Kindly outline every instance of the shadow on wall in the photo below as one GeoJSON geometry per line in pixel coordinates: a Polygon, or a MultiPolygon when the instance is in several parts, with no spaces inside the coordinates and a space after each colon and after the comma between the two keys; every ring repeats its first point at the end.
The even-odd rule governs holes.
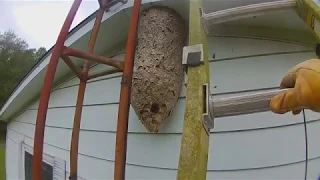
{"type": "Polygon", "coordinates": [[[7,123],[0,121],[0,180],[5,180],[5,147],[6,131],[7,123]]]}
{"type": "Polygon", "coordinates": [[[6,139],[6,135],[7,123],[3,121],[0,121],[0,144],[4,143],[5,139],[6,139]]]}

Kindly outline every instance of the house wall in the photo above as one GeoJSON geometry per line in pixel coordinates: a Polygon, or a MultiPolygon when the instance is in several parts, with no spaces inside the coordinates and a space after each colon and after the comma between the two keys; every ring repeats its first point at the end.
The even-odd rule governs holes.
{"type": "MultiPolygon", "coordinates": [[[[294,116],[290,113],[283,115],[277,115],[270,112],[259,113],[234,117],[220,118],[215,120],[215,128],[210,135],[210,144],[207,179],[222,178],[271,179],[288,178],[303,179],[305,172],[305,135],[303,121],[303,114],[294,116]]],[[[236,95],[249,91],[256,92],[278,87],[282,77],[293,66],[314,56],[313,48],[300,44],[268,39],[215,36],[208,38],[210,63],[210,73],[211,91],[215,98],[236,95]]],[[[113,179],[113,169],[115,146],[117,117],[120,87],[121,74],[117,73],[92,80],[88,83],[85,95],[80,135],[78,176],[85,179],[113,179]]],[[[126,179],[175,179],[178,165],[183,120],[185,97],[185,87],[183,87],[177,106],[167,122],[158,134],[149,134],[134,114],[133,108],[130,111],[127,157],[126,179]]],[[[75,79],[71,79],[52,92],[50,99],[46,125],[44,150],[45,154],[65,160],[67,175],[70,171],[69,156],[73,119],[79,81],[75,79]]],[[[23,142],[32,147],[33,142],[38,101],[28,107],[25,111],[9,123],[8,128],[6,158],[6,167],[7,179],[17,179],[21,170],[18,165],[21,163],[19,143],[23,142]]],[[[316,179],[320,172],[320,144],[318,140],[320,126],[319,115],[306,110],[309,157],[308,166],[308,178],[316,179]]],[[[104,69],[104,65],[92,67],[91,71],[96,71],[104,69]]],[[[123,53],[117,57],[123,59],[123,53]]]]}

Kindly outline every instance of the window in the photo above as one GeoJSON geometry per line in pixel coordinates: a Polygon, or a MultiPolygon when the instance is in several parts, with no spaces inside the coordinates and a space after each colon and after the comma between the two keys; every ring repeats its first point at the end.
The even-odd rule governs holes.
{"type": "MultiPolygon", "coordinates": [[[[57,157],[49,155],[44,152],[43,156],[42,175],[42,179],[45,180],[55,180],[53,179],[65,180],[66,178],[66,161],[57,157]]],[[[28,145],[23,142],[20,142],[20,158],[19,158],[21,162],[19,166],[20,169],[19,172],[20,179],[25,180],[32,180],[32,167],[33,149],[32,147],[28,145]]],[[[57,151],[57,155],[59,151],[57,151]]]]}
{"type": "MultiPolygon", "coordinates": [[[[32,180],[32,155],[26,151],[25,152],[25,161],[24,165],[25,173],[25,180],[32,180]]],[[[44,162],[43,161],[42,170],[42,179],[45,180],[53,180],[53,166],[50,165],[44,162]]]]}

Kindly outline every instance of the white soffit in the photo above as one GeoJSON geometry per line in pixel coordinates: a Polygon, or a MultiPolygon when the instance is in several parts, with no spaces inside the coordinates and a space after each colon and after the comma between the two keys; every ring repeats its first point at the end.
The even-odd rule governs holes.
{"type": "Polygon", "coordinates": [[[296,4],[295,0],[279,0],[281,1],[268,2],[253,4],[242,6],[226,9],[213,12],[209,13],[203,13],[202,16],[202,22],[207,32],[211,27],[211,26],[219,24],[226,22],[242,19],[251,17],[264,15],[271,12],[285,10],[292,9],[296,8],[296,4]]]}

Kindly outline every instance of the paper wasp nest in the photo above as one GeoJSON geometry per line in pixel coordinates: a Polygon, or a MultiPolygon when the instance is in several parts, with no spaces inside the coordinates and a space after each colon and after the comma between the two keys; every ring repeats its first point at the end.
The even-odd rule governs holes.
{"type": "Polygon", "coordinates": [[[140,16],[138,31],[138,35],[133,74],[132,81],[131,104],[140,120],[149,132],[158,132],[161,127],[173,110],[178,100],[183,82],[183,77],[184,75],[182,63],[182,54],[187,34],[187,29],[181,16],[176,12],[170,8],[159,6],[154,6],[142,12],[140,16]]]}

